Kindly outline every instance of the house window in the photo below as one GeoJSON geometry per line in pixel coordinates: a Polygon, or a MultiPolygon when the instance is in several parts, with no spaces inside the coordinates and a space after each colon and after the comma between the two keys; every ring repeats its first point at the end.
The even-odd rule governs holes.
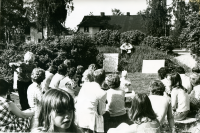
{"type": "Polygon", "coordinates": [[[84,27],[84,32],[89,32],[89,27],[84,27]]]}

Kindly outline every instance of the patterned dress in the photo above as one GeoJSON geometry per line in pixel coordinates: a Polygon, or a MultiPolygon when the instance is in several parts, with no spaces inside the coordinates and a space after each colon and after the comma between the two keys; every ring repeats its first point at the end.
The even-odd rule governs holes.
{"type": "Polygon", "coordinates": [[[8,108],[9,108],[9,101],[1,97],[0,98],[0,132],[27,132],[30,126],[30,120],[29,118],[23,119],[25,118],[20,118],[11,113],[8,108]]]}

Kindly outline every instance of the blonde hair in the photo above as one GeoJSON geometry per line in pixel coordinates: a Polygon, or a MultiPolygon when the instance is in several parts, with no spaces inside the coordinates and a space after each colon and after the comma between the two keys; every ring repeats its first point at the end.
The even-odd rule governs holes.
{"type": "Polygon", "coordinates": [[[24,61],[34,61],[35,59],[35,55],[31,52],[28,51],[24,56],[24,61]]]}

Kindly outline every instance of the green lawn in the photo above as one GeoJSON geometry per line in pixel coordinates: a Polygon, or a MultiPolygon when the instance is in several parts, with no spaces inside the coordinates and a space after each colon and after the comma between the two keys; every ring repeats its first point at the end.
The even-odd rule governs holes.
{"type": "Polygon", "coordinates": [[[137,72],[135,73],[128,73],[128,78],[130,78],[132,84],[131,85],[132,90],[133,90],[137,93],[147,93],[147,94],[149,93],[148,89],[149,85],[152,80],[158,79],[158,75],[156,74],[146,74],[137,72]]]}

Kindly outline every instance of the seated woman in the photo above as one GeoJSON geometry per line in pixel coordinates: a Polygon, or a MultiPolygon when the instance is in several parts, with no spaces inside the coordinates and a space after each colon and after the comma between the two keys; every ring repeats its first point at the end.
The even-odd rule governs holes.
{"type": "Polygon", "coordinates": [[[178,73],[175,73],[171,74],[171,85],[172,89],[171,96],[171,103],[173,111],[174,119],[177,120],[182,120],[186,118],[189,112],[190,108],[190,103],[189,96],[186,89],[182,86],[182,83],[180,75],[178,73]]]}
{"type": "MultiPolygon", "coordinates": [[[[127,113],[126,114],[125,101],[125,92],[119,88],[120,84],[120,77],[116,74],[111,74],[106,77],[105,81],[110,89],[108,90],[107,91],[107,100],[106,111],[110,114],[110,118],[107,122],[103,121],[105,122],[105,127],[110,128],[114,128],[118,126],[119,124],[123,122],[128,123],[129,119],[127,113]],[[108,126],[109,125],[111,126],[108,126]]],[[[106,119],[105,117],[104,120],[106,119]]],[[[105,129],[107,132],[106,128],[105,129]]]]}
{"type": "Polygon", "coordinates": [[[152,108],[151,103],[147,95],[145,94],[136,94],[132,101],[132,103],[131,107],[129,111],[129,116],[133,124],[129,125],[125,123],[120,124],[117,128],[112,128],[108,130],[108,133],[160,133],[160,124],[155,113],[152,108]]]}
{"type": "Polygon", "coordinates": [[[59,85],[61,80],[64,78],[65,78],[65,76],[67,73],[67,65],[63,64],[60,64],[58,67],[58,71],[53,77],[50,83],[49,87],[53,89],[59,89],[59,85]]]}
{"type": "Polygon", "coordinates": [[[45,71],[43,69],[39,68],[34,68],[32,72],[31,77],[33,83],[28,87],[27,93],[29,106],[31,107],[31,110],[35,111],[34,117],[32,119],[31,124],[31,128],[33,128],[37,126],[37,123],[34,122],[37,120],[38,112],[38,108],[43,95],[41,85],[42,82],[45,78],[45,71]]]}
{"type": "Polygon", "coordinates": [[[5,80],[1,79],[0,80],[0,121],[0,132],[28,132],[30,127],[30,118],[34,115],[34,111],[28,110],[21,111],[12,101],[8,101],[6,98],[8,91],[9,85],[5,80]]]}
{"type": "Polygon", "coordinates": [[[149,99],[150,99],[152,106],[153,109],[157,116],[157,118],[161,125],[162,125],[165,118],[167,115],[167,119],[172,132],[176,131],[175,130],[174,123],[174,118],[173,118],[171,105],[168,98],[163,96],[165,90],[165,86],[164,85],[161,81],[157,80],[155,80],[151,82],[150,85],[149,89],[150,91],[149,99]]]}
{"type": "Polygon", "coordinates": [[[45,71],[45,78],[41,84],[43,94],[44,93],[51,88],[49,86],[49,85],[53,77],[56,73],[57,71],[57,67],[53,65],[52,65],[48,68],[49,69],[45,71]]]}

